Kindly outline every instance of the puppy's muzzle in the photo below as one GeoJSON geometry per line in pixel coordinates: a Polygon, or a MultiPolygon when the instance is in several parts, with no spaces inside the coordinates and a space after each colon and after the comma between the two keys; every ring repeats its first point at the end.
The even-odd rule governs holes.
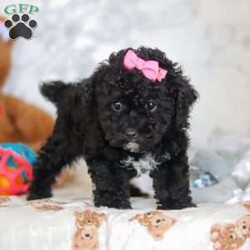
{"type": "Polygon", "coordinates": [[[130,139],[136,139],[138,137],[138,133],[135,129],[131,128],[128,128],[125,132],[127,138],[130,139]]]}

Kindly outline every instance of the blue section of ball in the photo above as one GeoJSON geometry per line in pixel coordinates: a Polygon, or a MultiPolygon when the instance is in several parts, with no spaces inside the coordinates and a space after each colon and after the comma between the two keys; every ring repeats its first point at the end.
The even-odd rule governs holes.
{"type": "MultiPolygon", "coordinates": [[[[5,149],[11,149],[18,154],[24,158],[28,160],[27,161],[31,163],[31,166],[35,161],[37,156],[35,152],[27,146],[25,144],[19,143],[2,143],[0,146],[1,147],[5,149]]],[[[14,168],[14,166],[10,161],[10,165],[8,164],[9,166],[13,166],[14,168]]]]}

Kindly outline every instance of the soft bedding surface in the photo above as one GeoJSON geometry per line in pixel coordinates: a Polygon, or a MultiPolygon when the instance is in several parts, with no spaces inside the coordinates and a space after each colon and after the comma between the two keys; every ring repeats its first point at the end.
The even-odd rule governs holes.
{"type": "MultiPolygon", "coordinates": [[[[192,188],[193,199],[199,207],[181,210],[157,211],[154,199],[132,198],[132,210],[120,210],[94,207],[91,198],[91,183],[87,174],[87,167],[81,159],[78,163],[77,177],[73,184],[69,184],[55,190],[53,199],[27,202],[24,196],[0,197],[0,250],[142,250],[250,250],[250,157],[250,141],[220,140],[216,138],[214,145],[212,142],[205,148],[198,147],[191,152],[190,157],[191,166],[197,167],[205,173],[210,173],[220,181],[216,184],[202,188],[192,188]]],[[[152,186],[145,182],[144,187],[152,186]]],[[[201,177],[195,180],[202,181],[201,177]]]]}
{"type": "Polygon", "coordinates": [[[163,211],[155,210],[155,205],[153,199],[132,199],[133,210],[120,210],[94,207],[90,198],[82,196],[82,187],[76,186],[66,187],[55,192],[55,198],[37,201],[27,202],[24,197],[0,197],[0,236],[1,250],[18,250],[22,249],[29,250],[66,250],[70,249],[95,250],[141,250],[167,250],[210,250],[214,249],[223,250],[250,249],[250,202],[246,202],[232,205],[219,204],[201,204],[196,208],[190,208],[182,210],[175,210],[163,211]]]}

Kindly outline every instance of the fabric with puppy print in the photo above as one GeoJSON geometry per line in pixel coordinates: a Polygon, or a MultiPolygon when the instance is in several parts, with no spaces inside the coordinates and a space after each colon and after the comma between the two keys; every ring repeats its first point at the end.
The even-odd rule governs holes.
{"type": "Polygon", "coordinates": [[[83,212],[75,212],[76,222],[76,231],[73,238],[73,250],[97,250],[99,249],[98,236],[98,230],[105,218],[105,214],[103,213],[98,213],[94,211],[88,210],[87,210],[83,212]]]}
{"type": "Polygon", "coordinates": [[[250,214],[248,214],[238,219],[236,222],[232,223],[218,223],[212,226],[211,231],[211,241],[213,242],[213,246],[215,250],[236,250],[241,249],[241,245],[242,247],[250,238],[250,214]]]}
{"type": "Polygon", "coordinates": [[[62,190],[62,197],[30,201],[26,201],[24,197],[13,196],[9,197],[0,196],[0,213],[1,219],[0,228],[1,232],[0,236],[1,250],[13,250],[17,249],[34,250],[42,250],[46,249],[61,250],[179,250],[250,250],[250,201],[235,205],[215,204],[208,204],[200,205],[196,208],[189,208],[181,210],[158,210],[149,204],[147,199],[133,199],[131,205],[135,208],[121,210],[104,207],[96,208],[90,199],[78,198],[72,198],[72,194],[62,190]]]}
{"type": "Polygon", "coordinates": [[[139,214],[129,220],[131,221],[136,219],[142,226],[146,227],[149,234],[156,240],[162,240],[164,237],[164,233],[171,227],[175,224],[176,220],[176,219],[166,215],[162,212],[158,211],[153,211],[143,214],[139,214]]]}

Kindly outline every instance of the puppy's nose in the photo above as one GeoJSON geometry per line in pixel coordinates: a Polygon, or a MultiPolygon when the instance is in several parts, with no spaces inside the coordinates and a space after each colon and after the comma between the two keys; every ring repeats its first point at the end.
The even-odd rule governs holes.
{"type": "Polygon", "coordinates": [[[136,138],[138,134],[136,130],[131,128],[128,128],[125,132],[127,136],[127,137],[132,138],[136,138]]]}

